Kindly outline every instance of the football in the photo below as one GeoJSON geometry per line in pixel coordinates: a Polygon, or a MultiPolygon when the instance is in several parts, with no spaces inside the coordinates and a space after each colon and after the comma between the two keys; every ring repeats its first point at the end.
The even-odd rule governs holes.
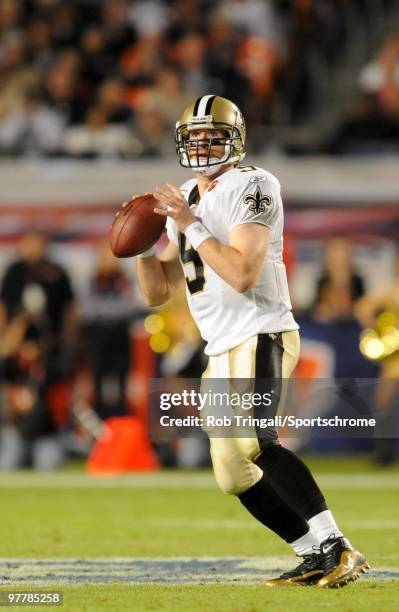
{"type": "Polygon", "coordinates": [[[161,235],[165,227],[166,221],[166,217],[161,216],[154,213],[154,209],[159,203],[152,194],[146,194],[133,199],[120,212],[115,218],[111,228],[110,237],[110,243],[111,249],[114,255],[119,258],[131,257],[140,254],[155,244],[161,235]]]}

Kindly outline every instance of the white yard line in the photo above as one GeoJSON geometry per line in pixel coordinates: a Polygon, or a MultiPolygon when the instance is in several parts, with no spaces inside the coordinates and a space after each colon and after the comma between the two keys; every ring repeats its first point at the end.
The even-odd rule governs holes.
{"type": "MultiPolygon", "coordinates": [[[[40,473],[36,472],[2,472],[0,476],[0,488],[86,488],[153,489],[167,489],[171,488],[182,489],[216,489],[215,481],[211,472],[190,473],[180,472],[165,472],[130,474],[112,477],[94,477],[84,473],[63,472],[40,473]]],[[[352,490],[363,489],[394,489],[399,491],[399,473],[374,473],[367,474],[351,473],[328,473],[314,474],[321,487],[333,489],[348,489],[352,490]]]]}
{"type": "MultiPolygon", "coordinates": [[[[142,519],[143,524],[147,526],[176,528],[199,529],[228,530],[233,529],[258,530],[262,528],[260,524],[250,519],[248,520],[222,519],[218,518],[210,519],[171,519],[159,517],[158,518],[142,519]]],[[[385,520],[376,520],[356,521],[352,520],[346,521],[340,519],[340,524],[344,529],[382,530],[388,530],[399,529],[399,520],[393,520],[389,519],[385,520]]]]}

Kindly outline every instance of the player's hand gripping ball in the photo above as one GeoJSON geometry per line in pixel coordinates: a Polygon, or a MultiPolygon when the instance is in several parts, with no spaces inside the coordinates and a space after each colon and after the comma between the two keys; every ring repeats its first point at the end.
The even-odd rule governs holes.
{"type": "Polygon", "coordinates": [[[133,196],[132,200],[122,206],[121,210],[117,212],[111,228],[110,237],[110,243],[111,249],[114,255],[119,258],[131,257],[140,254],[153,246],[160,237],[165,227],[166,221],[166,217],[155,214],[154,210],[159,204],[151,192],[140,196],[133,196]]]}

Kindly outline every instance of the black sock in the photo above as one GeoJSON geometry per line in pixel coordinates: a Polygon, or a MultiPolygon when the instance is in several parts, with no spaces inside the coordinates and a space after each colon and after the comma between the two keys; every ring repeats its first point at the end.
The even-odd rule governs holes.
{"type": "Polygon", "coordinates": [[[263,475],[260,481],[243,493],[237,496],[240,501],[255,518],[278,535],[288,543],[292,542],[306,534],[309,530],[309,526],[306,521],[290,508],[281,498],[263,475]]]}
{"type": "Polygon", "coordinates": [[[306,520],[323,511],[328,509],[324,497],[307,466],[291,451],[279,445],[272,445],[262,451],[260,457],[256,460],[256,464],[262,469],[276,492],[287,505],[296,513],[306,520]]]}

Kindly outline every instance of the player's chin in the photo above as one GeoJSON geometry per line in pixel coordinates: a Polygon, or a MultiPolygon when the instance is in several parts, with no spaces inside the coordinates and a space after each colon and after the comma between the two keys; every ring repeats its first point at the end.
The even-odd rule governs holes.
{"type": "Polygon", "coordinates": [[[213,158],[212,163],[201,163],[197,163],[197,159],[195,162],[191,161],[191,168],[194,172],[198,173],[202,173],[211,174],[218,172],[220,168],[220,164],[214,159],[213,158]]]}
{"type": "Polygon", "coordinates": [[[204,155],[199,154],[198,156],[196,155],[191,156],[190,159],[191,164],[194,166],[200,165],[201,166],[207,166],[211,160],[212,161],[215,162],[222,158],[222,155],[218,156],[216,155],[208,156],[208,154],[202,154],[204,155]]]}

